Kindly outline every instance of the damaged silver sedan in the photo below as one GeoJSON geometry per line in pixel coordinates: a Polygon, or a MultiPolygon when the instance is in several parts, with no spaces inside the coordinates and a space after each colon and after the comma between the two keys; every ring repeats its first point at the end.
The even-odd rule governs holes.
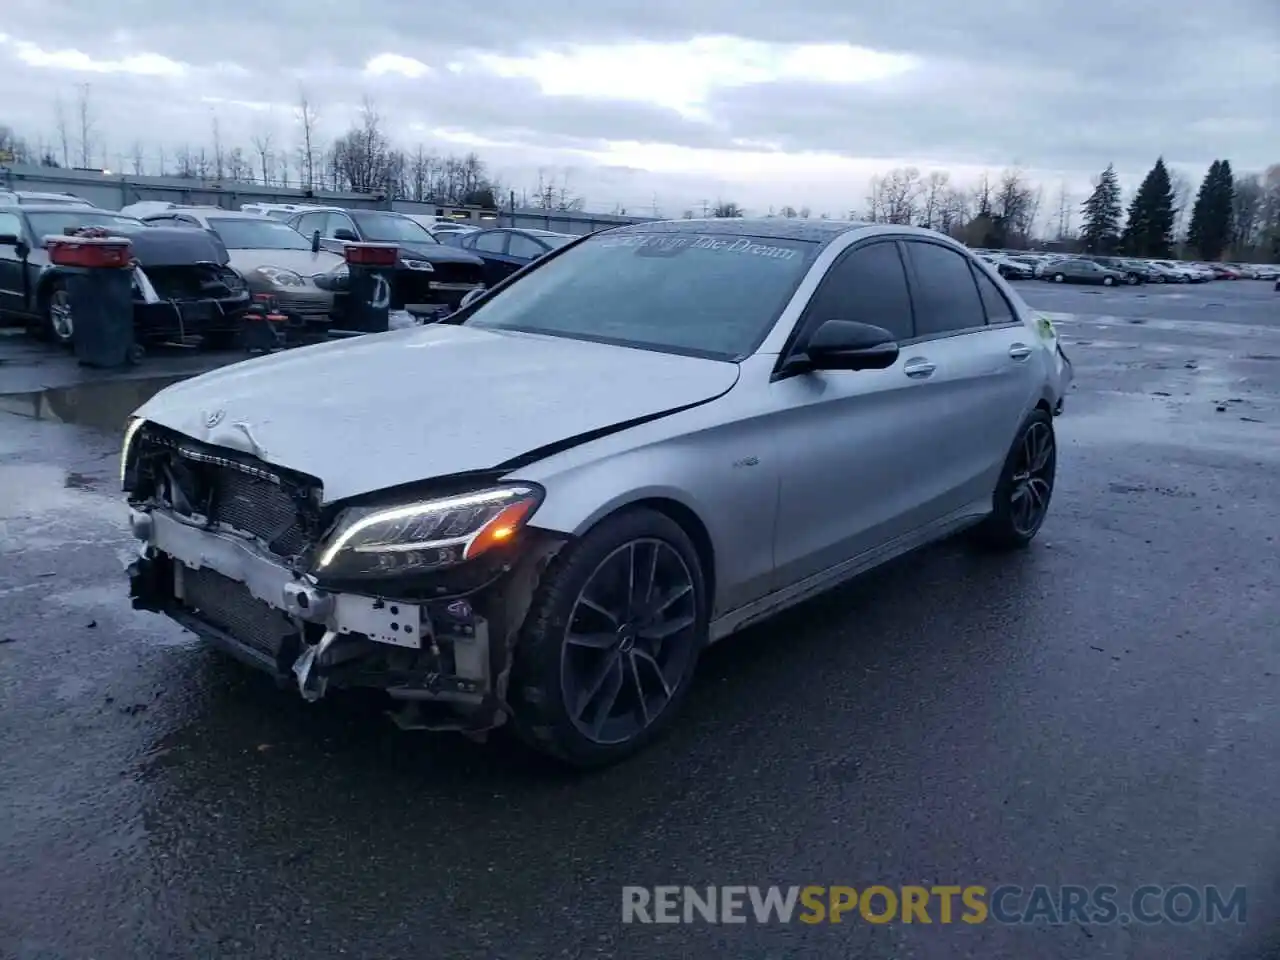
{"type": "Polygon", "coordinates": [[[969,528],[1001,548],[1029,545],[1045,519],[1057,466],[1053,424],[1072,377],[1051,325],[1034,315],[995,271],[949,240],[926,230],[844,223],[738,219],[639,224],[588,236],[536,262],[439,323],[247,361],[167,388],[137,411],[125,434],[121,474],[141,548],[130,574],[135,607],[158,611],[315,701],[337,687],[374,688],[391,697],[401,726],[481,733],[508,722],[532,746],[575,765],[610,763],[640,748],[676,718],[703,646],[929,541],[969,528]]]}

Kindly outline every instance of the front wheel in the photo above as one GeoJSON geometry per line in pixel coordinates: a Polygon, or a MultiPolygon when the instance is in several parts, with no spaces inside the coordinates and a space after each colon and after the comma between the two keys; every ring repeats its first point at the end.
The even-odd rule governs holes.
{"type": "Polygon", "coordinates": [[[1108,287],[1114,285],[1114,279],[1108,276],[1103,278],[1103,285],[1108,287]]]}
{"type": "Polygon", "coordinates": [[[1061,283],[1065,282],[1065,276],[1060,273],[1053,275],[1053,282],[1057,283],[1061,283]]]}
{"type": "Polygon", "coordinates": [[[74,320],[72,314],[69,294],[65,281],[61,278],[56,278],[52,282],[44,302],[43,320],[46,337],[64,346],[70,346],[74,340],[74,320]]]}
{"type": "Polygon", "coordinates": [[[1037,407],[1024,421],[1006,458],[993,498],[993,511],[978,529],[979,536],[990,546],[1000,549],[1017,549],[1029,545],[1039,531],[1047,514],[1056,479],[1056,440],[1052,415],[1037,407]]]}
{"type": "Polygon", "coordinates": [[[687,693],[707,633],[710,605],[702,564],[687,532],[669,516],[649,509],[634,509],[610,517],[561,552],[545,574],[518,641],[511,685],[516,732],[534,748],[574,767],[599,767],[621,760],[646,745],[673,721],[687,693]]]}

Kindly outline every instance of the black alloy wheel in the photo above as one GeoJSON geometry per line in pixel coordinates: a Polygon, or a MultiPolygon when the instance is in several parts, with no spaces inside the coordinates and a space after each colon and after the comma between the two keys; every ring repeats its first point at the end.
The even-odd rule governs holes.
{"type": "Polygon", "coordinates": [[[1057,448],[1052,416],[1038,407],[1024,422],[1008,454],[994,495],[992,512],[979,528],[979,535],[990,545],[998,548],[1009,549],[1025,547],[1034,539],[1046,518],[1054,487],[1056,475],[1057,448]]]}
{"type": "Polygon", "coordinates": [[[535,749],[576,767],[595,767],[615,762],[641,749],[673,721],[688,691],[707,632],[710,604],[699,555],[686,531],[668,515],[644,507],[613,515],[561,550],[545,572],[518,641],[511,690],[516,732],[535,749]]]}
{"type": "Polygon", "coordinates": [[[641,735],[667,708],[694,652],[693,633],[697,618],[693,576],[679,552],[660,539],[636,539],[614,550],[599,564],[580,591],[572,611],[561,658],[561,688],[569,716],[580,733],[594,743],[611,747],[641,735]]]}

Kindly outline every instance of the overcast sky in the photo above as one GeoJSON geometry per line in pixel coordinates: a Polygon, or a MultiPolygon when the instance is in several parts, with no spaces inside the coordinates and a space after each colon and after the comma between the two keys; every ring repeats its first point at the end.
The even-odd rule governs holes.
{"type": "Polygon", "coordinates": [[[1280,0],[895,0],[521,0],[270,0],[176,3],[171,0],[4,0],[0,28],[0,119],[34,142],[57,143],[56,100],[64,101],[73,142],[79,138],[74,106],[80,84],[89,84],[95,132],[110,167],[141,141],[154,163],[161,150],[210,144],[215,117],[227,146],[271,132],[277,145],[295,143],[300,89],[315,103],[326,139],[349,126],[364,95],[372,98],[397,144],[460,152],[474,148],[509,187],[532,187],[540,167],[571,185],[595,210],[621,203],[640,214],[656,200],[664,216],[722,197],[759,212],[783,203],[838,214],[863,207],[870,175],[898,165],[948,169],[960,181],[1016,163],[1054,192],[1064,180],[1078,193],[1110,161],[1130,187],[1160,154],[1197,181],[1210,161],[1225,156],[1240,171],[1280,162],[1280,0]]]}

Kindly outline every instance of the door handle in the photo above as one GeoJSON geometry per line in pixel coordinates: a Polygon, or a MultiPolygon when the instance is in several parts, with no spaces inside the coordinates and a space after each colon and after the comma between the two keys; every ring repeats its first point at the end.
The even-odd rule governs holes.
{"type": "Polygon", "coordinates": [[[1015,360],[1020,361],[1027,359],[1032,353],[1032,348],[1022,343],[1015,343],[1010,347],[1008,352],[1010,357],[1015,360]]]}
{"type": "Polygon", "coordinates": [[[905,374],[909,377],[920,379],[926,378],[932,375],[937,368],[934,364],[923,358],[912,358],[906,362],[903,369],[905,374]]]}

